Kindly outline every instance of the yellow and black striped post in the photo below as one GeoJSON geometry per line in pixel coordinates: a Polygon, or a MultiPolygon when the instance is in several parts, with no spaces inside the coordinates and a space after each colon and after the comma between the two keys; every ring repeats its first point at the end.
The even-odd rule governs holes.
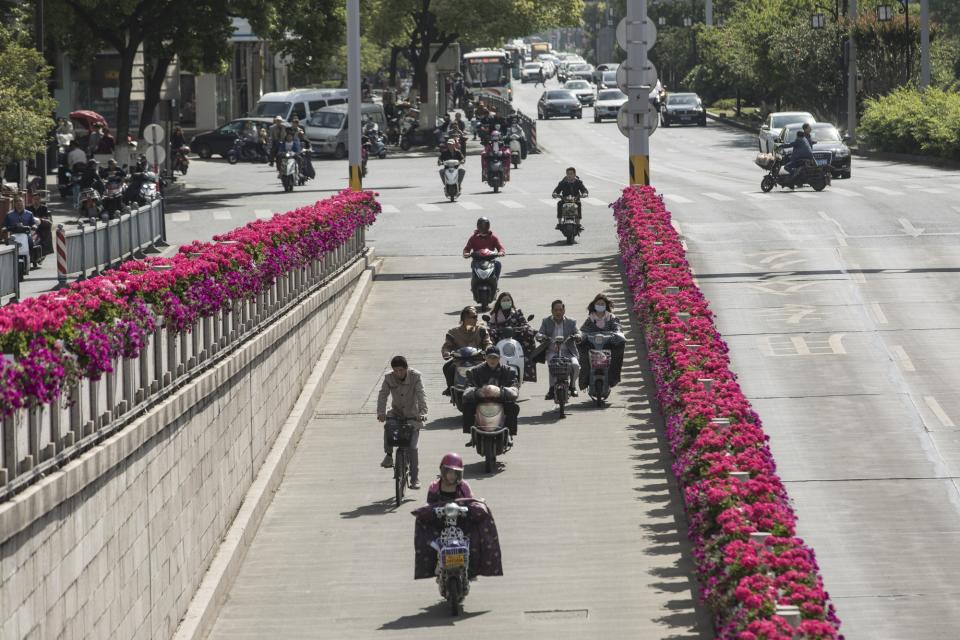
{"type": "Polygon", "coordinates": [[[353,191],[362,191],[362,169],[361,165],[349,164],[349,188],[353,191]]]}
{"type": "Polygon", "coordinates": [[[630,185],[650,185],[649,172],[649,155],[636,155],[630,154],[629,167],[630,185]]]}

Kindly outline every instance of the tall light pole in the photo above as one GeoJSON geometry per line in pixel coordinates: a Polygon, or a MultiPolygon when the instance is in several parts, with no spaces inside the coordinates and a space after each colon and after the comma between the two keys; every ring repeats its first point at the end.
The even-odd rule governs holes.
{"type": "MultiPolygon", "coordinates": [[[[857,55],[856,42],[851,35],[848,40],[848,106],[847,104],[848,115],[847,134],[850,138],[851,142],[855,141],[857,122],[857,55]]],[[[848,9],[849,20],[852,25],[857,19],[857,0],[849,0],[848,9]]]]}
{"type": "MultiPolygon", "coordinates": [[[[627,50],[628,69],[627,73],[628,101],[635,106],[648,105],[649,88],[644,92],[641,81],[641,76],[648,63],[647,41],[645,37],[632,37],[628,35],[627,50]]],[[[645,118],[639,118],[642,122],[637,123],[635,118],[634,126],[629,130],[629,172],[631,185],[650,185],[649,164],[649,141],[645,118]]],[[[627,34],[641,32],[645,29],[644,22],[647,18],[647,0],[627,0],[627,34]]]]}
{"type": "Polygon", "coordinates": [[[706,0],[705,5],[705,23],[707,27],[713,27],[713,0],[706,0]]]}
{"type": "Polygon", "coordinates": [[[920,35],[921,59],[921,65],[920,88],[925,89],[930,85],[930,57],[929,48],[930,44],[929,13],[929,0],[920,0],[920,11],[921,31],[920,35]]]}
{"type": "Polygon", "coordinates": [[[362,190],[361,124],[361,77],[359,0],[347,0],[347,35],[348,61],[347,65],[348,103],[348,141],[349,163],[349,188],[354,191],[362,190]]]}

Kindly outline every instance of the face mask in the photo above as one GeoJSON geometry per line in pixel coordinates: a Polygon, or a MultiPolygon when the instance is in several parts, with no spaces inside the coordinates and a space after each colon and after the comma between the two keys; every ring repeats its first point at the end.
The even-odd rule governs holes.
{"type": "Polygon", "coordinates": [[[501,308],[504,310],[509,310],[512,308],[513,304],[511,300],[507,299],[506,299],[501,302],[501,308]]]}
{"type": "Polygon", "coordinates": [[[601,314],[605,312],[606,310],[606,305],[602,303],[598,303],[594,305],[594,307],[596,312],[601,314]]]}

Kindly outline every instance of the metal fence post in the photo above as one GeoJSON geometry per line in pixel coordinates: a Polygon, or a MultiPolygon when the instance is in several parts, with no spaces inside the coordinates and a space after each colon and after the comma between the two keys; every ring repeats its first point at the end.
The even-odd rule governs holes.
{"type": "Polygon", "coordinates": [[[82,280],[86,279],[87,273],[87,268],[86,247],[85,238],[86,234],[85,230],[85,226],[81,221],[79,224],[80,239],[81,255],[81,271],[78,280],[82,280]]]}

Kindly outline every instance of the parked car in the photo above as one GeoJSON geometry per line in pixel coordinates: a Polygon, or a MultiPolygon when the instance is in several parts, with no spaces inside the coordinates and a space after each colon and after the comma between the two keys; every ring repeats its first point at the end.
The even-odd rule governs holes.
{"type": "Polygon", "coordinates": [[[580,101],[582,105],[592,106],[595,100],[595,89],[587,80],[569,80],[564,85],[564,89],[571,91],[580,101]]]}
{"type": "Polygon", "coordinates": [[[524,65],[521,71],[521,83],[536,82],[539,78],[540,71],[542,66],[540,62],[529,62],[524,65]]]}
{"type": "Polygon", "coordinates": [[[578,98],[571,91],[564,89],[559,90],[551,90],[543,92],[538,102],[537,108],[538,114],[538,119],[548,119],[553,116],[567,116],[571,118],[582,118],[582,106],[578,98]]]}
{"type": "Polygon", "coordinates": [[[802,123],[807,122],[812,124],[816,121],[812,114],[808,112],[776,112],[769,115],[760,129],[758,139],[758,146],[760,153],[766,153],[770,154],[774,153],[774,140],[785,126],[795,123],[802,123]]]}
{"type": "MultiPolygon", "coordinates": [[[[273,118],[263,117],[245,117],[233,120],[214,130],[201,133],[193,137],[189,145],[192,152],[198,154],[201,158],[208,159],[214,155],[219,155],[226,158],[229,151],[233,149],[236,140],[241,134],[245,127],[255,126],[260,127],[269,127],[273,122],[273,118]]],[[[284,122],[285,127],[290,123],[284,122]]]]}
{"type": "Polygon", "coordinates": [[[568,80],[581,79],[593,82],[594,69],[592,65],[582,63],[584,64],[573,64],[568,67],[567,76],[568,80]]]}
{"type": "MultiPolygon", "coordinates": [[[[827,151],[831,152],[831,159],[828,166],[833,178],[842,178],[847,179],[851,177],[851,154],[846,142],[849,138],[841,135],[834,125],[830,123],[812,123],[811,128],[811,137],[813,141],[813,149],[815,153],[827,151]]],[[[792,142],[796,137],[796,132],[802,128],[803,123],[795,123],[786,126],[781,130],[776,139],[777,142],[792,142]]],[[[791,149],[784,149],[783,155],[788,156],[791,149]]]]}
{"type": "Polygon", "coordinates": [[[320,109],[333,105],[346,103],[348,99],[348,89],[295,89],[287,91],[267,93],[260,97],[253,113],[249,116],[272,118],[277,115],[287,121],[291,121],[294,116],[298,117],[302,123],[307,120],[310,115],[320,109]]]}
{"type": "Polygon", "coordinates": [[[706,113],[699,96],[695,93],[670,93],[661,107],[661,121],[664,127],[668,127],[672,124],[696,124],[700,126],[706,126],[706,113]]]}
{"type": "Polygon", "coordinates": [[[606,89],[598,91],[594,107],[594,122],[599,123],[602,119],[609,118],[616,119],[621,106],[626,103],[628,98],[623,92],[618,89],[606,89]]]}

